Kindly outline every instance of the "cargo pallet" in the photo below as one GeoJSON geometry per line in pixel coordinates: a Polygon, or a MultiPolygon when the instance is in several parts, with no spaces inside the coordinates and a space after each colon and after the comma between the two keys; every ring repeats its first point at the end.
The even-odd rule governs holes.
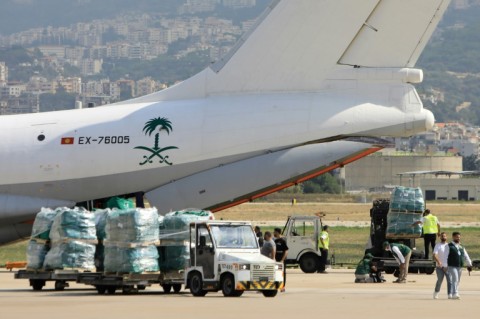
{"type": "Polygon", "coordinates": [[[380,270],[384,271],[388,274],[393,274],[398,277],[399,269],[399,265],[390,253],[386,253],[383,249],[383,242],[387,240],[391,242],[401,243],[411,248],[412,252],[408,272],[411,273],[422,273],[430,275],[435,271],[435,262],[431,259],[427,259],[421,254],[412,249],[415,247],[415,240],[418,239],[415,235],[400,234],[395,236],[394,238],[387,236],[387,216],[389,212],[390,203],[390,199],[377,199],[373,201],[373,205],[370,211],[371,222],[370,233],[370,240],[373,246],[372,251],[373,255],[375,256],[374,261],[381,265],[380,270]]]}
{"type": "Polygon", "coordinates": [[[158,284],[162,286],[165,293],[170,293],[173,288],[174,293],[180,293],[184,279],[183,271],[177,271],[170,273],[143,273],[139,274],[127,273],[85,273],[79,274],[76,281],[83,284],[94,286],[98,293],[99,294],[115,294],[118,289],[124,294],[129,294],[136,293],[142,290],[151,285],[158,284]]]}
{"type": "Polygon", "coordinates": [[[84,270],[34,270],[29,269],[25,270],[20,270],[14,274],[14,279],[29,279],[30,285],[34,291],[41,291],[46,284],[47,281],[54,281],[54,289],[57,291],[63,291],[66,287],[70,287],[68,282],[76,282],[79,274],[86,273],[84,270]]]}

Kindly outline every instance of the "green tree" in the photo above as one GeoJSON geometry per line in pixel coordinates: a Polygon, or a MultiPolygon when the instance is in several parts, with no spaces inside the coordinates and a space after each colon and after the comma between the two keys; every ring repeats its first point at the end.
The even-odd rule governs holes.
{"type": "Polygon", "coordinates": [[[337,178],[330,173],[325,173],[304,183],[304,193],[320,193],[341,194],[341,187],[337,178]]]}
{"type": "Polygon", "coordinates": [[[479,170],[480,162],[477,156],[473,154],[472,155],[463,157],[462,162],[463,170],[468,171],[470,171],[479,170]]]}
{"type": "Polygon", "coordinates": [[[171,123],[167,118],[159,117],[161,118],[156,118],[151,120],[146,123],[144,129],[143,128],[144,133],[149,135],[149,136],[159,127],[158,131],[155,135],[155,143],[153,149],[158,151],[159,147],[159,135],[162,130],[165,130],[168,134],[173,130],[172,127],[171,123]]]}

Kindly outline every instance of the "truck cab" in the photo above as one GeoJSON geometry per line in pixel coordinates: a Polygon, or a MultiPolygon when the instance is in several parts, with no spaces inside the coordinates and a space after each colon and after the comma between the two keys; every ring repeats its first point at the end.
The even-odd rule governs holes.
{"type": "Polygon", "coordinates": [[[315,273],[319,268],[320,258],[321,254],[318,247],[318,242],[322,227],[321,218],[318,216],[290,216],[287,221],[282,234],[289,248],[286,262],[289,264],[298,264],[304,273],[315,273]]]}
{"type": "Polygon", "coordinates": [[[251,224],[246,222],[206,221],[191,223],[190,228],[190,260],[186,271],[185,284],[194,296],[204,296],[210,291],[216,292],[221,290],[226,297],[239,297],[247,290],[261,291],[265,297],[274,297],[283,286],[283,264],[275,261],[260,254],[259,246],[251,224]]]}

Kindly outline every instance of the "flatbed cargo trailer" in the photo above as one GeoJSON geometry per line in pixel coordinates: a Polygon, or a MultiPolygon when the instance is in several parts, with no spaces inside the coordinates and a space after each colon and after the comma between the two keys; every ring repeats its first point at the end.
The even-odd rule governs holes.
{"type": "Polygon", "coordinates": [[[172,289],[176,293],[180,292],[185,279],[182,271],[178,272],[164,273],[143,273],[139,274],[127,273],[87,273],[79,274],[77,278],[77,283],[80,283],[94,286],[99,294],[115,294],[116,290],[121,290],[125,294],[135,293],[155,284],[160,284],[163,288],[165,293],[170,293],[172,289]]]}
{"type": "Polygon", "coordinates": [[[38,291],[42,290],[48,281],[54,281],[54,289],[57,291],[63,291],[66,287],[70,287],[68,282],[76,282],[79,275],[87,272],[83,270],[37,270],[28,269],[24,270],[20,270],[14,274],[14,279],[28,279],[33,290],[38,291]]]}

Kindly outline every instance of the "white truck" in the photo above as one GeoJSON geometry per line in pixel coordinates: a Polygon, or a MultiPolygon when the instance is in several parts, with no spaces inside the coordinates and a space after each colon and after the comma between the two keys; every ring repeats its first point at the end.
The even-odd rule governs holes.
{"type": "Polygon", "coordinates": [[[289,264],[298,264],[303,272],[308,273],[315,273],[319,268],[320,258],[321,254],[318,246],[318,242],[322,227],[321,218],[318,216],[290,216],[287,221],[282,233],[283,236],[286,241],[289,248],[286,263],[289,264]]]}
{"type": "Polygon", "coordinates": [[[274,297],[283,286],[283,264],[261,255],[257,239],[250,223],[244,222],[209,221],[192,223],[190,227],[190,263],[185,272],[185,284],[194,296],[204,296],[210,291],[221,291],[225,297],[238,297],[248,290],[261,291],[265,297],[274,297]]]}

